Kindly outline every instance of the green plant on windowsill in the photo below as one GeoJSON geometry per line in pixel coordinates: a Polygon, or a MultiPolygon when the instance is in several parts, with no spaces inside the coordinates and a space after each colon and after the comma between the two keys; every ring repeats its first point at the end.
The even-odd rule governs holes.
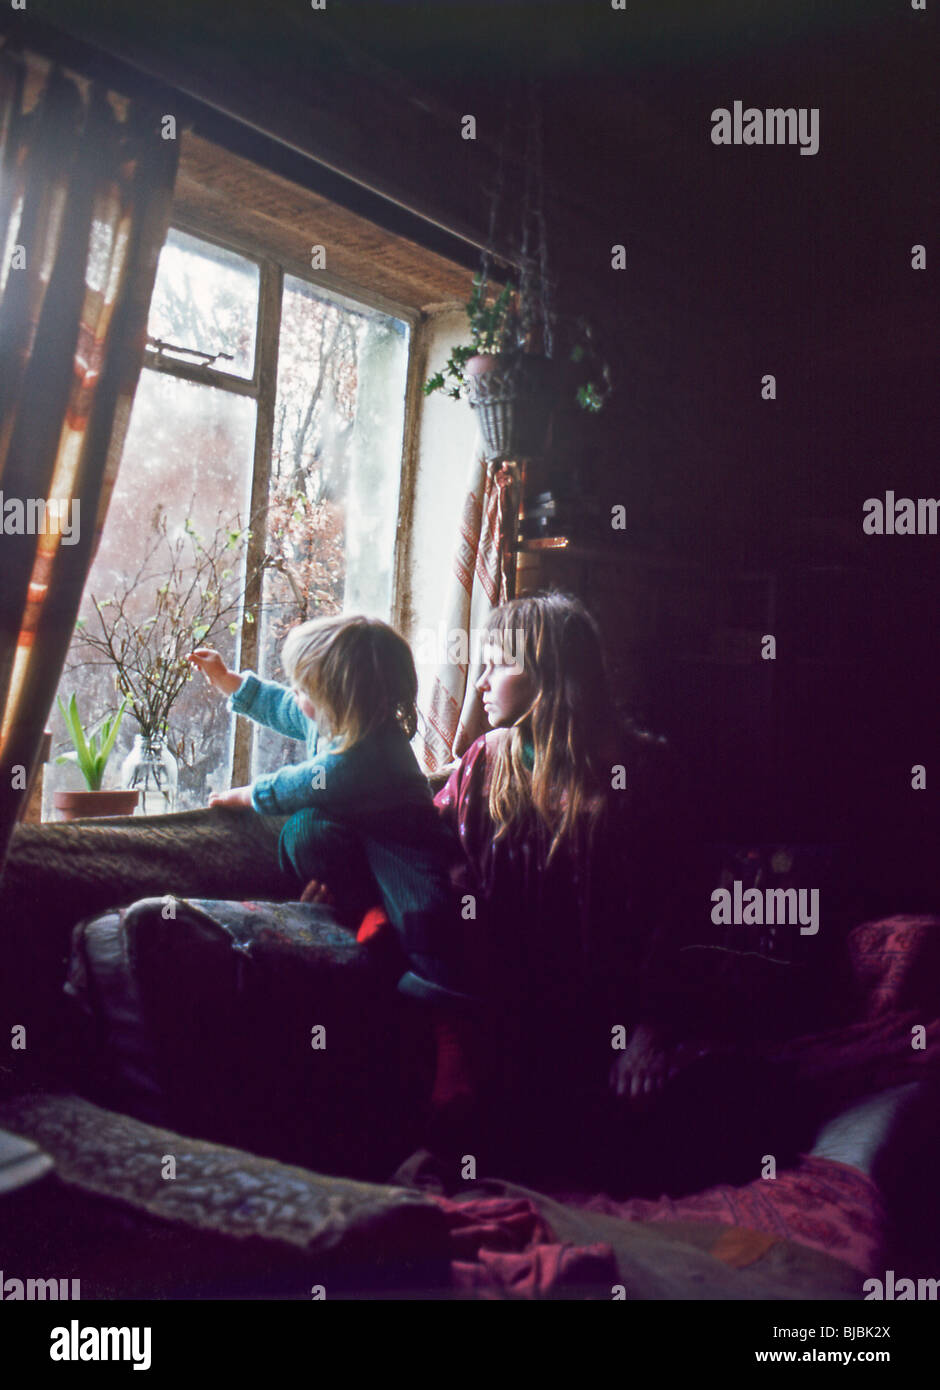
{"type": "Polygon", "coordinates": [[[115,714],[106,716],[91,729],[86,732],[78,712],[76,695],[73,691],[67,706],[59,696],[57,703],[73,745],[73,750],[57,757],[57,763],[76,762],[90,792],[99,792],[107,764],[114,747],[128,700],[124,699],[115,714]]]}
{"type": "Polygon", "coordinates": [[[108,761],[112,752],[128,701],[124,700],[115,714],[109,714],[86,732],[78,712],[76,696],[73,692],[67,705],[59,698],[58,705],[73,745],[73,750],[59,756],[56,763],[75,762],[82,774],[87,789],[82,791],[59,790],[54,793],[54,806],[64,820],[131,815],[137,807],[140,795],[136,791],[114,789],[102,790],[101,784],[108,761]]]}

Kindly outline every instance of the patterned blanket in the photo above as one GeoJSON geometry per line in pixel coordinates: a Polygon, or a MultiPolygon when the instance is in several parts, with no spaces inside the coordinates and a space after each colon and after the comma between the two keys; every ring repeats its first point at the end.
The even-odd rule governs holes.
{"type": "MultiPolygon", "coordinates": [[[[127,1204],[164,1250],[180,1248],[163,1223],[228,1241],[243,1214],[242,1230],[263,1231],[254,1218],[292,1207],[287,1189],[261,1187],[257,1204],[236,1173],[274,1174],[274,1161],[301,1163],[306,1181],[333,1185],[310,1168],[356,1176],[388,1175],[413,1143],[412,1123],[429,1080],[427,1019],[399,1001],[378,958],[317,909],[283,902],[223,902],[227,894],[273,898],[282,890],[271,836],[256,842],[260,818],[198,814],[186,826],[144,825],[152,844],[114,823],[95,828],[96,851],[87,853],[88,826],[21,828],[3,883],[1,989],[26,1021],[30,1048],[4,1059],[0,1088],[22,1061],[43,1052],[73,1066],[75,1081],[113,1109],[137,1108],[138,1119],[112,1113],[107,1123],[89,1101],[42,1091],[2,1103],[0,1123],[45,1145],[60,1164],[58,1213],[68,1216],[71,1173],[99,1222],[120,1231],[113,1204],[127,1204]],[[156,1183],[146,1153],[175,1154],[182,1142],[199,1155],[189,1189],[156,1183]],[[71,924],[84,915],[71,954],[70,985],[77,1027],[63,1028],[61,1003],[71,924]],[[102,907],[139,898],[143,890],[162,896],[107,912],[102,907]],[[209,1137],[237,1147],[224,1161],[209,1137]],[[110,1159],[120,1151],[125,1169],[120,1179],[110,1159]],[[187,899],[197,886],[217,899],[187,899]],[[214,1210],[225,1228],[210,1232],[214,1210]]],[[[399,1170],[393,1188],[408,1190],[403,1227],[382,1228],[382,1253],[366,1234],[372,1218],[338,1222],[361,1253],[348,1287],[377,1288],[385,1277],[472,1296],[610,1296],[611,1283],[629,1284],[631,1297],[852,1297],[886,1235],[885,1182],[829,1155],[804,1158],[771,1183],[756,1177],[733,1187],[725,1182],[680,1199],[614,1201],[597,1193],[545,1195],[505,1183],[454,1181],[431,1171],[426,1156],[399,1170]],[[414,1189],[422,1191],[419,1254],[412,1264],[414,1189]]],[[[935,1082],[940,1064],[940,918],[898,916],[856,928],[847,941],[854,1000],[849,1023],[767,1046],[764,1059],[813,1087],[832,1114],[866,1095],[914,1080],[935,1082]]],[[[908,1170],[894,1186],[920,1212],[931,1178],[908,1170]]],[[[257,1260],[248,1255],[239,1269],[246,1291],[284,1286],[279,1273],[266,1285],[257,1260]]],[[[146,1290],[155,1283],[128,1258],[113,1288],[146,1290]]],[[[215,1251],[201,1291],[227,1278],[215,1251]]],[[[166,1289],[181,1288],[178,1252],[164,1270],[166,1289]]]]}
{"type": "Polygon", "coordinates": [[[783,1239],[733,1238],[713,1221],[650,1225],[597,1211],[572,1209],[538,1193],[495,1180],[469,1183],[419,1152],[385,1185],[359,1183],[289,1166],[220,1145],[209,1144],[102,1109],[77,1096],[40,1092],[0,1103],[0,1125],[33,1138],[55,1158],[56,1175],[5,1213],[4,1256],[6,1269],[34,1268],[37,1248],[63,1275],[81,1280],[82,1298],[310,1298],[383,1297],[506,1299],[842,1299],[860,1296],[858,1276],[843,1263],[783,1239]]]}

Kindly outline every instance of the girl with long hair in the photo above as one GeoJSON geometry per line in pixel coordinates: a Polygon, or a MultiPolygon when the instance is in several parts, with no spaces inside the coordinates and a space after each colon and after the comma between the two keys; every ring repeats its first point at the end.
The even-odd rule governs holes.
{"type": "Polygon", "coordinates": [[[472,919],[463,924],[463,958],[471,964],[470,992],[486,1001],[485,1021],[448,1016],[438,1020],[437,1110],[455,1135],[481,1097],[505,1138],[508,1125],[525,1148],[574,1095],[587,1092],[589,1075],[626,1093],[651,1093],[665,1078],[667,1068],[652,1025],[642,1018],[645,971],[663,908],[669,816],[662,743],[620,721],[612,702],[598,628],[578,599],[550,592],[505,603],[490,616],[477,688],[491,729],[470,747],[435,802],[459,838],[466,858],[458,877],[463,902],[473,904],[472,919]],[[630,1041],[626,1063],[610,1049],[617,1028],[630,1041]]]}

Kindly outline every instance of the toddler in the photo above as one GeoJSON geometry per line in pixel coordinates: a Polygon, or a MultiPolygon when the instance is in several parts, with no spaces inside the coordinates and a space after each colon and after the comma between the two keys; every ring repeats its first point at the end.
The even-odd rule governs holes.
{"type": "Polygon", "coordinates": [[[451,881],[451,868],[460,855],[459,846],[439,816],[409,743],[416,728],[417,679],[410,647],[386,622],[360,616],[334,616],[303,623],[288,633],[281,658],[291,688],[229,669],[217,651],[199,647],[188,658],[215,688],[229,697],[229,708],[306,745],[306,760],[256,778],[251,784],[210,797],[210,806],[249,806],[259,813],[287,816],[279,838],[280,866],[302,886],[316,879],[342,903],[369,906],[379,893],[404,955],[401,991],[428,999],[463,996],[459,907],[451,881]]]}

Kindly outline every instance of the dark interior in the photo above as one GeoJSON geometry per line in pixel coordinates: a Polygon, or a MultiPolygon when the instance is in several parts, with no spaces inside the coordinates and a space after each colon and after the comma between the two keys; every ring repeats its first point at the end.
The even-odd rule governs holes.
{"type": "MultiPolygon", "coordinates": [[[[113,0],[29,0],[28,14],[2,12],[0,28],[129,94],[166,102],[191,134],[418,248],[369,271],[390,290],[411,284],[420,303],[422,266],[458,294],[459,271],[475,271],[487,232],[488,196],[502,141],[507,206],[527,175],[518,130],[534,83],[542,111],[551,263],[559,309],[587,316],[611,366],[614,395],[596,418],[559,404],[548,450],[526,477],[526,502],[550,489],[557,497],[570,547],[540,555],[534,581],[578,593],[602,624],[619,705],[673,747],[701,839],[717,846],[796,844],[831,856],[846,924],[899,913],[940,913],[937,828],[940,535],[865,536],[861,506],[871,496],[934,497],[940,440],[931,230],[937,226],[936,14],[865,0],[819,5],[672,0],[624,9],[568,3],[331,3],[322,14],[286,0],[129,5],[113,0]],[[820,108],[820,151],[713,145],[710,112],[734,103],[820,108]],[[477,141],[455,139],[463,114],[476,114],[477,141]],[[927,245],[927,272],[911,269],[912,246],[927,245]],[[776,660],[759,659],[764,635],[776,637],[776,660]],[[912,790],[913,767],[926,767],[926,790],[912,790]],[[766,373],[776,376],[776,399],[761,398],[766,373]],[[614,246],[625,247],[625,269],[610,268],[614,246]],[[625,526],[610,527],[612,508],[625,508],[625,526]]],[[[884,1190],[901,1210],[906,1159],[885,1160],[884,1190]]],[[[509,216],[500,234],[510,256],[516,233],[509,216]]],[[[230,213],[248,226],[253,210],[234,201],[230,213]]],[[[908,1122],[904,1155],[918,1148],[908,1122]]]]}

